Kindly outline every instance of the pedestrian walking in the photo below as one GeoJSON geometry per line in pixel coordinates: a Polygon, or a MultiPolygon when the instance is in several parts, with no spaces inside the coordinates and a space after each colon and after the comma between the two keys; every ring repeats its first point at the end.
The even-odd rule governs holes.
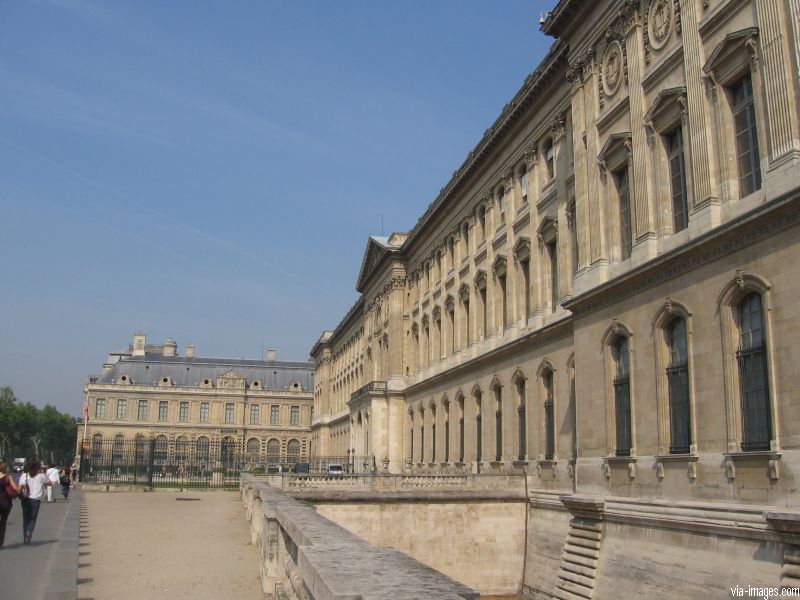
{"type": "Polygon", "coordinates": [[[23,535],[25,544],[30,544],[45,487],[50,487],[53,485],[41,471],[40,462],[36,459],[28,459],[27,468],[20,478],[19,484],[22,489],[23,535]]]}
{"type": "Polygon", "coordinates": [[[60,474],[60,482],[62,489],[62,495],[65,499],[68,498],[71,482],[71,472],[69,467],[64,467],[60,474]]]}
{"type": "Polygon", "coordinates": [[[54,491],[55,486],[60,483],[58,470],[55,465],[51,463],[45,474],[51,485],[47,487],[47,503],[55,502],[54,491]]]}
{"type": "Polygon", "coordinates": [[[6,462],[0,462],[0,549],[4,544],[4,540],[7,521],[13,504],[13,499],[19,491],[19,487],[14,479],[8,472],[8,466],[6,462]]]}

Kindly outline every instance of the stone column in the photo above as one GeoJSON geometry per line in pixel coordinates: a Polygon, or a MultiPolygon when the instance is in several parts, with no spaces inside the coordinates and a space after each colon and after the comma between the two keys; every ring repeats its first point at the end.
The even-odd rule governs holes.
{"type": "Polygon", "coordinates": [[[770,166],[774,166],[789,154],[796,154],[800,148],[800,141],[798,137],[798,121],[795,103],[791,101],[789,93],[791,77],[791,66],[787,58],[791,55],[787,27],[797,26],[797,6],[790,6],[789,14],[785,14],[782,1],[774,0],[758,0],[756,4],[758,13],[759,43],[761,50],[761,59],[758,64],[761,68],[766,95],[766,111],[769,124],[768,149],[770,166]]]}
{"type": "Polygon", "coordinates": [[[655,231],[652,198],[648,191],[648,153],[647,134],[644,127],[645,97],[641,87],[643,56],[643,31],[639,17],[635,10],[628,15],[627,30],[625,36],[625,50],[627,57],[627,76],[629,96],[632,148],[632,155],[629,173],[632,178],[631,192],[633,197],[631,203],[634,210],[633,229],[633,243],[655,236],[655,231]]]}
{"type": "Polygon", "coordinates": [[[717,200],[716,155],[711,149],[711,143],[713,127],[710,113],[706,100],[702,78],[702,44],[698,24],[702,16],[698,12],[698,0],[680,0],[685,77],[687,90],[688,132],[684,137],[688,142],[691,160],[693,192],[692,197],[694,208],[699,208],[717,200]]]}

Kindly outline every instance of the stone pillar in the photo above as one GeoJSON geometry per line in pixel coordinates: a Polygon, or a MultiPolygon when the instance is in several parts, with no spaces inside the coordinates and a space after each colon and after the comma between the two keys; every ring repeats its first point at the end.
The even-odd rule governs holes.
{"type": "Polygon", "coordinates": [[[699,3],[695,0],[680,0],[685,77],[687,92],[688,132],[683,136],[688,142],[691,161],[693,192],[692,197],[695,210],[717,200],[717,192],[718,182],[715,176],[716,153],[711,151],[711,145],[713,126],[705,95],[705,88],[702,79],[702,43],[698,26],[702,16],[698,12],[699,3]]]}
{"type": "Polygon", "coordinates": [[[643,31],[638,14],[634,11],[629,15],[628,28],[625,35],[625,49],[627,57],[627,73],[629,97],[632,149],[632,153],[629,173],[632,177],[632,206],[634,210],[633,229],[633,242],[654,237],[655,229],[652,202],[652,195],[648,193],[648,153],[647,134],[644,126],[645,96],[641,87],[643,56],[643,31]]]}
{"type": "Polygon", "coordinates": [[[759,36],[759,43],[761,50],[761,59],[758,63],[761,69],[766,95],[766,112],[769,125],[768,150],[770,166],[781,163],[783,158],[790,154],[797,154],[800,147],[796,106],[790,99],[789,90],[791,85],[786,83],[792,81],[791,66],[787,59],[791,54],[788,27],[797,26],[797,6],[790,6],[789,14],[785,14],[783,4],[777,0],[758,0],[756,4],[758,16],[759,36]]]}

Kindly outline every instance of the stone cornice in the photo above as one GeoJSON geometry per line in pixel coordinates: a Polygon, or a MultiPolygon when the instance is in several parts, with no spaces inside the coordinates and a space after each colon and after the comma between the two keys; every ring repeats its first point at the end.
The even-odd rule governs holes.
{"type": "Polygon", "coordinates": [[[568,45],[562,42],[556,42],[541,63],[526,79],[522,87],[506,106],[491,127],[487,129],[478,145],[472,150],[465,161],[454,173],[448,184],[443,187],[438,196],[429,206],[410,232],[402,247],[403,252],[407,257],[407,250],[414,242],[428,223],[446,209],[449,202],[466,183],[483,165],[492,153],[493,149],[508,132],[510,128],[518,122],[524,111],[528,110],[545,84],[549,82],[558,73],[566,73],[568,45]]]}
{"type": "Polygon", "coordinates": [[[664,283],[692,270],[765,239],[782,230],[800,224],[800,196],[794,191],[762,205],[753,211],[734,219],[663,255],[567,301],[563,304],[576,318],[636,295],[645,290],[664,283]]]}

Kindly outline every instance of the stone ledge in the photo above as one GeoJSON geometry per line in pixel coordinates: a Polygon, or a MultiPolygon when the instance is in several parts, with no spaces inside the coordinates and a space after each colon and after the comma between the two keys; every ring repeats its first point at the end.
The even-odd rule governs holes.
{"type": "Polygon", "coordinates": [[[284,535],[290,538],[292,558],[284,557],[293,565],[292,570],[302,579],[302,583],[316,600],[355,600],[361,598],[423,598],[479,600],[479,593],[460,583],[396,550],[375,547],[321,515],[309,504],[294,498],[262,481],[258,481],[244,475],[240,486],[244,500],[260,497],[263,514],[267,520],[277,524],[284,535]]]}

